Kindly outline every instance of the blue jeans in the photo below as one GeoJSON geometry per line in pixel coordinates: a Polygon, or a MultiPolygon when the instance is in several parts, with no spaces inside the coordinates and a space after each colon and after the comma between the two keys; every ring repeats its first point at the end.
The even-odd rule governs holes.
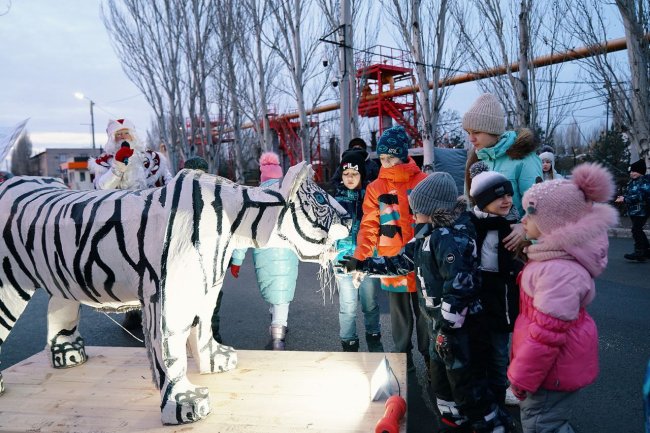
{"type": "Polygon", "coordinates": [[[337,273],[335,276],[339,292],[339,311],[340,339],[343,341],[358,340],[356,328],[356,323],[357,307],[360,299],[362,311],[364,315],[365,330],[367,334],[375,334],[380,332],[380,315],[379,306],[377,302],[377,297],[379,289],[379,279],[367,277],[363,279],[359,288],[354,288],[352,281],[352,274],[347,274],[337,273]]]}

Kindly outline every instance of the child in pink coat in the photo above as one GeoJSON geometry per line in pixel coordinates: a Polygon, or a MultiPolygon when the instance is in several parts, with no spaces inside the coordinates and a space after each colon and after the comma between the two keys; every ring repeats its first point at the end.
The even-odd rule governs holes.
{"type": "Polygon", "coordinates": [[[512,340],[512,359],[507,373],[514,393],[521,401],[520,406],[521,420],[524,433],[574,432],[569,422],[578,390],[592,383],[598,375],[598,338],[596,324],[586,309],[595,297],[594,278],[601,274],[607,263],[608,242],[607,229],[617,223],[617,211],[605,202],[612,198],[615,188],[611,174],[601,166],[594,164],[584,164],[575,168],[571,180],[554,180],[534,185],[525,193],[522,201],[526,214],[522,221],[527,238],[534,242],[526,250],[529,260],[519,276],[520,296],[520,313],[516,320],[512,340]]]}

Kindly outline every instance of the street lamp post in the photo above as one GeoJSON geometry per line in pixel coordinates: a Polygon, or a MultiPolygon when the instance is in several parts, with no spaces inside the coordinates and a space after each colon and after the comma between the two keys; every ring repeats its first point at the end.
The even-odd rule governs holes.
{"type": "Polygon", "coordinates": [[[76,98],[82,100],[82,99],[86,99],[89,101],[90,105],[91,127],[92,144],[93,152],[96,148],[95,137],[94,118],[94,114],[93,107],[95,105],[94,101],[87,97],[82,93],[77,91],[74,95],[76,98]]]}

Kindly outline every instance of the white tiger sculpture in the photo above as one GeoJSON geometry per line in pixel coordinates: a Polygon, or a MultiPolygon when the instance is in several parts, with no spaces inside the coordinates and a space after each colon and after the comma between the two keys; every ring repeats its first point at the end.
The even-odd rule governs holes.
{"type": "MultiPolygon", "coordinates": [[[[340,223],[345,210],[313,182],[311,166],[302,163],[289,169],[279,190],[240,186],[222,178],[191,170],[180,171],[168,185],[161,188],[131,191],[122,190],[76,191],[67,189],[57,178],[15,177],[0,185],[0,347],[5,340],[37,288],[42,288],[51,295],[48,311],[48,342],[54,368],[73,367],[86,361],[84,342],[78,330],[80,303],[107,311],[121,311],[142,306],[143,330],[154,381],[161,394],[161,415],[163,424],[179,424],[193,422],[205,417],[210,411],[208,389],[191,384],[186,376],[187,362],[186,345],[188,341],[201,373],[223,372],[235,368],[237,361],[236,350],[213,341],[210,319],[233,249],[245,247],[291,246],[303,261],[316,261],[336,239],[347,236],[347,229],[340,223]]],[[[0,372],[0,394],[5,389],[0,372]]]]}

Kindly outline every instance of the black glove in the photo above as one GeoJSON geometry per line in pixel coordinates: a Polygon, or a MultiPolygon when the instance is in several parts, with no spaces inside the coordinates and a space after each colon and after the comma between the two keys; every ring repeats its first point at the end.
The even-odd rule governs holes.
{"type": "Polygon", "coordinates": [[[446,362],[453,357],[453,352],[452,348],[453,340],[452,342],[453,337],[441,330],[437,334],[435,340],[435,350],[442,360],[446,362]]]}
{"type": "Polygon", "coordinates": [[[341,266],[349,273],[360,269],[362,261],[360,261],[352,256],[344,256],[342,260],[339,261],[340,266],[341,266]]]}

